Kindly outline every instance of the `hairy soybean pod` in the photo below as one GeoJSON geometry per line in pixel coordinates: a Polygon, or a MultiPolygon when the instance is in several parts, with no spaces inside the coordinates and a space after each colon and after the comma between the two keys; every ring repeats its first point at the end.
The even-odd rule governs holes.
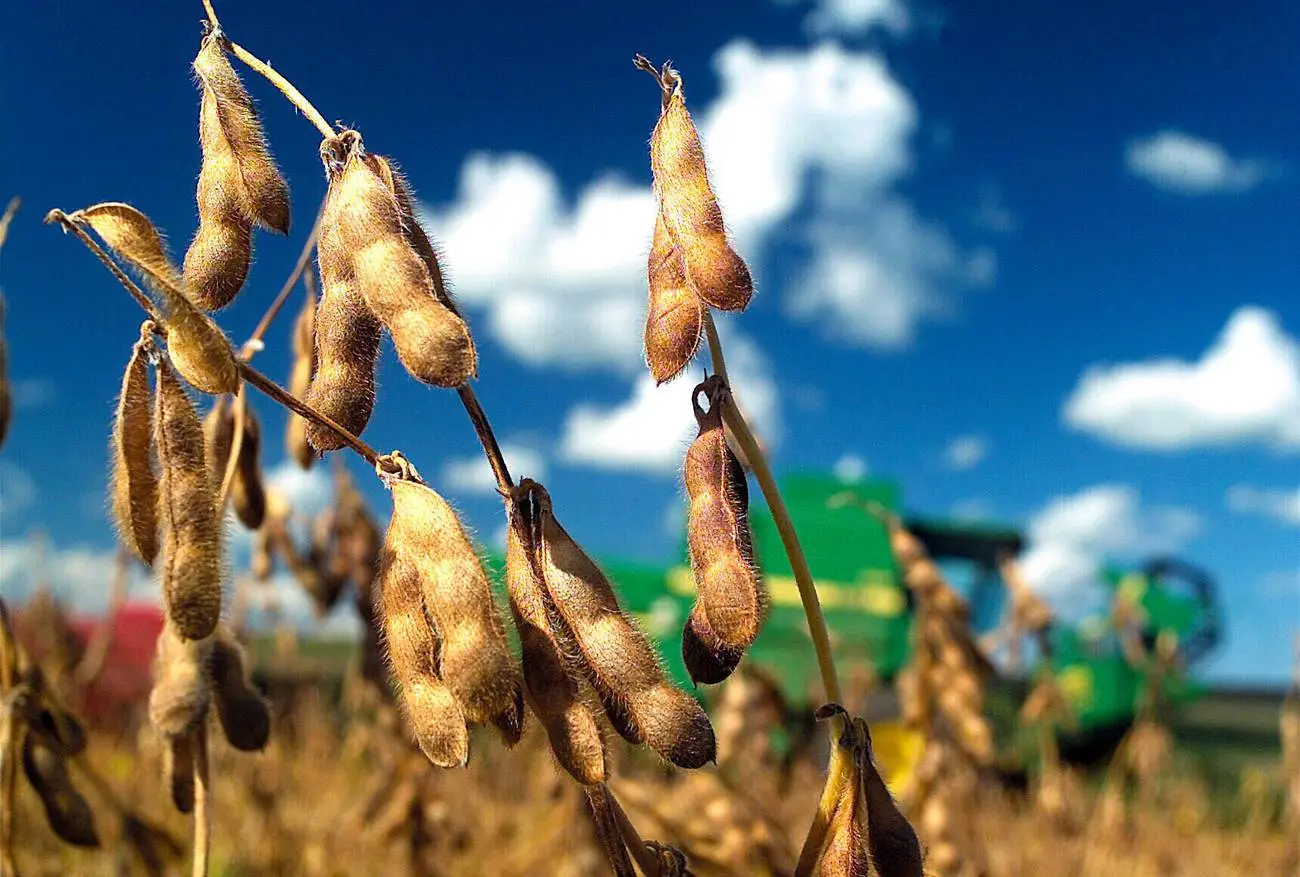
{"type": "Polygon", "coordinates": [[[186,735],[199,725],[206,715],[211,695],[211,661],[213,649],[212,639],[184,639],[172,624],[168,621],[158,638],[153,669],[154,680],[149,699],[148,710],[151,723],[159,733],[168,738],[174,738],[186,735]]]}
{"type": "Polygon", "coordinates": [[[604,782],[608,776],[603,736],[591,709],[582,701],[580,680],[569,673],[562,646],[549,617],[553,609],[549,608],[540,566],[538,523],[531,495],[531,480],[523,479],[517,497],[509,502],[506,554],[506,579],[511,608],[521,645],[523,670],[528,703],[546,731],[552,751],[560,765],[583,785],[604,782]]]}
{"type": "Polygon", "coordinates": [[[214,486],[206,462],[204,433],[191,400],[163,359],[157,369],[155,439],[161,471],[159,510],[162,536],[162,580],[164,603],[169,619],[183,639],[199,640],[211,635],[219,619],[222,599],[221,532],[214,486]]]}
{"type": "Polygon", "coordinates": [[[699,606],[718,641],[730,649],[743,651],[753,642],[761,625],[764,606],[763,593],[754,557],[748,520],[748,486],[743,468],[728,444],[722,422],[721,407],[725,387],[716,376],[697,386],[691,398],[700,432],[686,454],[684,478],[690,501],[688,520],[688,547],[697,589],[699,606]],[[708,412],[700,406],[699,398],[702,393],[710,400],[708,412]]]}
{"type": "Polygon", "coordinates": [[[460,315],[453,298],[445,283],[436,249],[423,228],[416,213],[414,196],[405,177],[393,167],[390,161],[380,156],[372,156],[378,170],[394,193],[401,215],[404,235],[423,261],[430,275],[436,297],[456,314],[460,315]]]}
{"type": "Polygon", "coordinates": [[[42,803],[48,823],[56,835],[69,844],[87,847],[99,847],[93,813],[85,800],[72,784],[64,757],[44,735],[30,730],[24,737],[22,748],[22,762],[25,775],[42,803]]]}
{"type": "Polygon", "coordinates": [[[250,530],[259,530],[265,518],[267,503],[260,465],[260,425],[251,406],[244,402],[243,436],[231,491],[231,504],[241,522],[250,530]]]}
{"type": "Polygon", "coordinates": [[[259,751],[266,746],[270,733],[270,714],[268,705],[249,678],[245,651],[224,627],[219,627],[215,637],[211,664],[215,701],[220,722],[228,742],[240,751],[259,751]]]}
{"type": "Polygon", "coordinates": [[[193,810],[195,789],[194,782],[194,738],[192,734],[186,734],[170,738],[165,743],[163,767],[164,778],[169,788],[173,804],[180,813],[187,814],[193,810]]]}
{"type": "Polygon", "coordinates": [[[680,74],[666,64],[658,77],[664,94],[661,114],[651,137],[651,162],[656,193],[667,229],[679,247],[688,283],[705,303],[722,310],[744,310],[753,294],[752,278],[745,263],[729,244],[721,211],[709,182],[704,155],[697,130],[685,105],[680,74]]]}
{"type": "Polygon", "coordinates": [[[199,128],[203,159],[196,196],[201,225],[186,255],[184,270],[186,289],[197,305],[209,310],[224,307],[234,299],[247,278],[252,248],[252,228],[255,223],[287,235],[290,223],[288,188],[271,158],[253,102],[227,59],[220,34],[207,36],[192,65],[202,87],[199,128]]]}
{"type": "Polygon", "coordinates": [[[152,565],[159,548],[158,524],[159,485],[153,459],[153,409],[148,371],[147,341],[143,340],[135,345],[124,373],[112,434],[112,512],[121,541],[128,550],[147,565],[152,565]]]}
{"type": "Polygon", "coordinates": [[[680,250],[669,233],[661,214],[657,213],[652,246],[648,262],[649,297],[644,334],[645,357],[650,371],[657,384],[663,384],[682,372],[697,352],[702,334],[704,305],[687,282],[680,250]]]}
{"type": "Polygon", "coordinates": [[[743,650],[726,646],[712,629],[701,604],[697,602],[683,628],[682,655],[685,666],[695,684],[717,684],[727,679],[736,668],[744,654],[743,650]]]}
{"type": "Polygon", "coordinates": [[[401,362],[410,374],[428,385],[452,388],[461,386],[477,373],[477,355],[467,324],[438,297],[429,269],[408,239],[397,197],[380,171],[389,169],[386,162],[381,166],[374,157],[362,154],[359,144],[351,150],[337,179],[332,182],[327,210],[366,305],[391,334],[401,362]]]}
{"type": "Polygon", "coordinates": [[[711,723],[698,702],[666,681],[656,654],[641,631],[633,625],[621,609],[607,578],[556,520],[549,495],[540,484],[533,488],[539,521],[540,559],[546,590],[556,613],[577,647],[579,664],[601,699],[614,728],[631,743],[645,743],[670,762],[685,768],[698,768],[716,757],[716,743],[711,723]]]}
{"type": "Polygon", "coordinates": [[[419,581],[404,555],[406,547],[392,544],[394,534],[391,527],[381,556],[377,608],[382,620],[386,649],[393,677],[400,687],[403,706],[421,749],[433,764],[442,767],[463,767],[469,758],[469,737],[464,713],[452,692],[439,676],[436,662],[440,644],[426,616],[419,581]]]}
{"type": "Polygon", "coordinates": [[[520,671],[511,653],[489,581],[480,560],[450,505],[439,494],[420,482],[396,480],[391,483],[394,509],[385,544],[385,576],[414,582],[421,592],[423,603],[442,643],[439,658],[440,677],[455,695],[468,721],[484,723],[519,712],[520,671]]]}

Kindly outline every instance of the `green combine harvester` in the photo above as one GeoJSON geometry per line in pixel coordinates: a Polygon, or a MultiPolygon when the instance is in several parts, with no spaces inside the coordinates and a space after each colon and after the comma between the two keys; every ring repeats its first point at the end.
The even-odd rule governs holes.
{"type": "MultiPolygon", "coordinates": [[[[869,502],[900,513],[898,485],[881,479],[848,483],[823,475],[793,475],[782,481],[782,491],[813,572],[841,676],[868,674],[886,684],[910,661],[913,605],[890,547],[886,525],[863,507],[869,502]]],[[[1063,757],[1086,763],[1107,756],[1133,721],[1144,686],[1144,674],[1127,661],[1107,617],[1093,616],[1071,627],[1058,621],[1049,632],[1051,668],[1071,706],[1076,722],[1060,736],[1063,757]]],[[[1144,623],[1140,635],[1149,648],[1163,632],[1174,633],[1179,644],[1178,664],[1184,672],[1204,658],[1219,642],[1220,624],[1212,580],[1200,570],[1179,560],[1158,558],[1135,570],[1101,570],[1098,581],[1140,608],[1144,623]]],[[[792,708],[812,710],[821,687],[798,590],[768,509],[756,503],[750,508],[755,547],[771,599],[768,620],[746,659],[773,677],[792,708]]],[[[1023,550],[1024,537],[1013,528],[903,516],[903,521],[967,598],[978,633],[997,624],[1005,597],[998,561],[1003,554],[1017,555],[1023,550]]],[[[627,606],[654,638],[672,675],[689,690],[690,682],[681,658],[681,630],[696,597],[683,537],[680,563],[667,569],[607,560],[603,562],[627,606]]],[[[1200,691],[1182,672],[1164,682],[1163,698],[1168,704],[1186,703],[1200,691]]]]}

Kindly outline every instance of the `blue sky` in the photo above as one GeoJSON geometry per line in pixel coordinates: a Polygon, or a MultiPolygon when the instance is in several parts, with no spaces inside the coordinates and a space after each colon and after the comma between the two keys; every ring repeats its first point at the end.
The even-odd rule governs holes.
{"type": "MultiPolygon", "coordinates": [[[[634,51],[679,66],[729,224],[759,283],[753,308],[723,322],[741,397],[775,447],[777,469],[863,470],[900,480],[910,510],[1013,521],[1034,537],[1026,572],[1062,606],[1072,606],[1096,561],[1175,549],[1218,575],[1231,637],[1210,668],[1217,678],[1281,680],[1289,669],[1290,635],[1300,624],[1300,316],[1296,203],[1300,153],[1300,9],[1287,4],[1133,3],[921,5],[894,0],[666,3],[648,5],[445,3],[434,14],[423,4],[225,3],[218,9],[231,36],[287,74],[328,117],[359,127],[372,150],[395,157],[415,185],[481,347],[480,394],[518,472],[544,475],[570,527],[594,553],[664,560],[677,550],[678,466],[690,420],[687,383],[648,389],[638,347],[651,216],[647,140],[658,111],[656,87],[629,62],[634,51]]],[[[111,541],[101,499],[112,401],[140,316],[88,253],[39,221],[47,209],[126,199],[147,213],[182,251],[193,229],[197,98],[187,67],[198,45],[200,3],[10,3],[0,10],[0,113],[9,128],[0,195],[25,198],[0,262],[10,363],[19,405],[0,462],[0,585],[24,594],[31,577],[30,530],[48,533],[47,569],[65,594],[94,607],[111,541]]],[[[491,542],[502,524],[456,399],[410,381],[389,354],[381,367],[381,402],[366,435],[377,447],[404,449],[491,542]]],[[[265,82],[246,76],[293,194],[297,227],[290,241],[260,235],[251,285],[219,320],[236,340],[246,335],[292,264],[323,188],[315,133],[265,82]]],[[[302,503],[320,502],[321,483],[283,470],[278,441],[265,462],[302,503]]],[[[288,320],[256,363],[281,380],[288,374],[288,320]]],[[[281,417],[262,405],[268,435],[279,435],[281,417]]],[[[378,485],[366,483],[378,510],[388,510],[378,485]]]]}

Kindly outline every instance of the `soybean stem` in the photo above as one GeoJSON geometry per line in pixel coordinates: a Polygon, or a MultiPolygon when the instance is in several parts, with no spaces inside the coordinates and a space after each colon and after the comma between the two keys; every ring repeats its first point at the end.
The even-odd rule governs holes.
{"type": "MultiPolygon", "coordinates": [[[[828,631],[813,578],[795,528],[764,453],[732,396],[723,399],[723,418],[752,469],[767,503],[791,566],[806,616],[820,673],[828,702],[839,702],[841,697],[828,631]]],[[[715,373],[726,380],[726,367],[721,343],[711,313],[706,310],[704,322],[715,373]]],[[[837,739],[843,723],[841,717],[832,720],[832,735],[837,739]]]]}
{"type": "Polygon", "coordinates": [[[265,334],[277,316],[310,263],[312,254],[317,242],[324,206],[323,202],[318,210],[314,223],[293,270],[282,286],[279,292],[242,348],[240,356],[246,361],[251,360],[265,334]]]}
{"type": "Polygon", "coordinates": [[[659,877],[660,871],[658,859],[646,844],[620,804],[612,790],[606,787],[609,803],[624,842],[640,870],[648,877],[659,877]]]}
{"type": "Polygon", "coordinates": [[[501,496],[510,496],[514,486],[505,461],[487,416],[473,390],[467,383],[457,388],[458,393],[483,448],[484,453],[493,472],[501,496]]]}
{"type": "MultiPolygon", "coordinates": [[[[245,386],[242,382],[233,399],[233,431],[228,455],[217,499],[218,515],[224,518],[232,485],[239,463],[239,457],[243,447],[247,400],[245,386]]],[[[219,424],[216,428],[220,430],[219,424]]]]}
{"type": "MultiPolygon", "coordinates": [[[[238,44],[226,38],[225,42],[230,51],[246,65],[265,78],[281,91],[286,97],[318,129],[324,138],[333,138],[337,132],[295,86],[272,68],[270,64],[260,60],[238,44]]],[[[205,5],[211,5],[205,0],[205,5]]]]}
{"type": "Polygon", "coordinates": [[[135,282],[131,280],[97,243],[76,223],[71,220],[62,210],[55,208],[46,215],[45,223],[57,222],[78,237],[87,248],[91,250],[157,325],[163,326],[167,323],[158,312],[154,304],[135,282]]]}
{"type": "Polygon", "coordinates": [[[303,417],[334,432],[351,449],[373,466],[377,464],[380,456],[377,451],[346,429],[279,386],[245,362],[237,359],[237,366],[242,377],[265,395],[303,417]]]}
{"type": "Polygon", "coordinates": [[[206,725],[201,723],[195,731],[194,776],[194,842],[192,866],[192,877],[207,877],[209,864],[211,837],[210,793],[207,736],[206,725]]]}

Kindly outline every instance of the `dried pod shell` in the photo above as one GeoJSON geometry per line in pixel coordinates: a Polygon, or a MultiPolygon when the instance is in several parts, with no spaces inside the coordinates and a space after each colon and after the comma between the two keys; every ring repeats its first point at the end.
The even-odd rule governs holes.
{"type": "Polygon", "coordinates": [[[195,789],[194,774],[194,738],[192,734],[187,734],[169,738],[165,743],[163,765],[164,779],[169,788],[173,804],[179,813],[188,814],[193,810],[195,789]]]}
{"type": "Polygon", "coordinates": [[[49,825],[56,835],[69,844],[86,847],[99,847],[99,840],[95,826],[93,813],[85,800],[72,784],[63,755],[50,745],[41,733],[27,732],[22,743],[22,762],[25,775],[40,799],[49,825]]]}
{"type": "Polygon", "coordinates": [[[260,751],[266,746],[270,733],[270,714],[267,702],[253,685],[248,674],[248,659],[244,650],[224,628],[219,628],[214,643],[211,664],[215,701],[220,722],[227,739],[233,747],[242,751],[260,751]]]}
{"type": "Polygon", "coordinates": [[[213,646],[211,639],[185,640],[169,622],[160,634],[157,642],[154,666],[154,681],[149,700],[149,718],[156,730],[165,737],[174,738],[187,735],[201,724],[206,714],[211,695],[211,661],[213,646]]]}
{"type": "Polygon", "coordinates": [[[427,265],[409,241],[394,190],[380,170],[392,173],[386,162],[380,166],[376,157],[364,155],[359,144],[349,148],[341,170],[332,178],[321,227],[333,231],[367,307],[392,335],[400,361],[411,375],[430,385],[453,388],[461,386],[477,373],[477,354],[466,323],[439,298],[427,265]]]}
{"type": "MultiPolygon", "coordinates": [[[[337,240],[337,234],[324,224],[323,217],[318,246],[322,291],[315,317],[316,369],[306,400],[309,405],[355,435],[362,433],[373,411],[376,385],[375,373],[381,337],[380,323],[367,308],[358,288],[346,255],[337,240]]],[[[311,423],[306,426],[306,437],[312,448],[321,452],[339,449],[344,444],[332,431],[311,423]]]]}
{"type": "Polygon", "coordinates": [[[158,365],[155,420],[156,444],[162,474],[159,505],[162,535],[162,587],[167,614],[181,638],[199,640],[212,634],[220,615],[222,594],[221,533],[214,487],[207,468],[204,435],[194,405],[164,361],[158,365]]]}
{"type": "MultiPolygon", "coordinates": [[[[316,369],[315,330],[316,298],[311,272],[305,272],[304,281],[307,291],[303,307],[296,320],[292,339],[294,358],[288,388],[289,392],[297,398],[306,400],[316,369]]],[[[315,460],[316,454],[307,439],[307,420],[300,415],[289,412],[286,431],[286,447],[289,455],[304,470],[310,469],[315,460]]]]}
{"type": "Polygon", "coordinates": [[[662,112],[651,136],[651,163],[660,210],[668,231],[680,250],[687,280],[698,296],[710,306],[724,310],[744,310],[753,295],[752,277],[745,263],[728,243],[722,214],[709,182],[704,155],[697,130],[684,102],[681,76],[666,64],[659,78],[664,94],[662,112]]]}
{"type": "Polygon", "coordinates": [[[133,554],[147,565],[152,565],[159,549],[158,518],[159,486],[153,458],[153,409],[148,371],[148,358],[143,341],[136,344],[124,373],[112,432],[111,509],[121,543],[133,554]]]}
{"type": "Polygon", "coordinates": [[[522,679],[509,647],[489,581],[480,560],[450,505],[430,487],[413,481],[395,480],[390,485],[394,507],[384,547],[381,575],[386,579],[403,579],[414,583],[420,589],[425,607],[441,642],[438,664],[441,678],[455,695],[468,721],[489,723],[499,716],[517,712],[522,679]]]}
{"type": "Polygon", "coordinates": [[[521,486],[519,497],[509,502],[506,553],[506,579],[511,608],[521,645],[523,670],[528,703],[546,731],[552,751],[561,766],[582,785],[604,782],[608,776],[603,737],[592,711],[582,700],[580,681],[569,672],[563,648],[550,619],[553,608],[549,607],[539,563],[537,521],[525,481],[521,486]]]}
{"type": "Polygon", "coordinates": [[[645,359],[656,384],[663,384],[680,374],[694,357],[699,347],[703,327],[704,305],[687,282],[680,251],[668,231],[662,216],[657,213],[653,241],[648,264],[649,296],[644,335],[645,359]]]}
{"type": "Polygon", "coordinates": [[[243,437],[234,478],[231,488],[231,504],[241,522],[250,530],[259,530],[265,518],[267,504],[260,465],[260,425],[252,408],[244,401],[243,437]]]}
{"type": "Polygon", "coordinates": [[[641,631],[622,612],[607,578],[556,520],[549,495],[539,484],[531,487],[539,511],[540,563],[549,598],[566,630],[577,647],[579,664],[600,698],[615,729],[630,742],[645,743],[670,762],[685,768],[698,768],[716,757],[716,742],[711,724],[698,702],[666,681],[656,654],[641,631]]]}
{"type": "Polygon", "coordinates": [[[727,646],[713,631],[701,604],[697,603],[683,628],[682,655],[685,666],[695,684],[717,684],[727,679],[739,664],[744,654],[743,650],[727,646]]]}
{"type": "Polygon", "coordinates": [[[720,412],[725,386],[716,376],[696,387],[692,400],[700,432],[687,452],[684,477],[690,501],[688,520],[688,545],[700,606],[717,641],[733,650],[745,650],[757,636],[763,616],[764,597],[754,558],[748,515],[748,487],[744,470],[727,442],[720,412]],[[701,393],[708,396],[710,404],[707,412],[698,404],[701,393]]]}
{"type": "Polygon", "coordinates": [[[129,204],[121,202],[104,202],[79,210],[68,216],[69,220],[90,226],[111,250],[141,272],[151,287],[168,286],[176,290],[182,287],[181,276],[170,259],[163,236],[144,214],[129,204]]]}
{"type": "Polygon", "coordinates": [[[439,676],[436,661],[440,644],[425,614],[418,578],[410,574],[405,563],[392,564],[394,553],[385,546],[377,579],[379,584],[377,613],[382,620],[386,650],[393,677],[400,687],[403,708],[421,749],[431,762],[440,767],[462,767],[468,762],[469,740],[465,716],[456,698],[439,676]]]}
{"type": "Polygon", "coordinates": [[[430,275],[436,297],[452,311],[459,314],[453,298],[444,281],[437,250],[422,227],[415,209],[415,199],[410,187],[404,176],[393,168],[390,161],[380,156],[372,156],[378,171],[392,190],[401,214],[404,235],[423,261],[430,275]]]}
{"type": "Polygon", "coordinates": [[[211,394],[237,392],[240,381],[239,371],[230,342],[212,320],[177,290],[160,287],[167,321],[167,349],[175,368],[188,383],[203,392],[211,394]]]}

